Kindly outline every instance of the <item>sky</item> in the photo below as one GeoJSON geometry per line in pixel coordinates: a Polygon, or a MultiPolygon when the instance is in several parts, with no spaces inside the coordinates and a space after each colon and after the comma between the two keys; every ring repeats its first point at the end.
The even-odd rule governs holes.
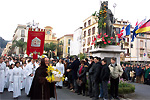
{"type": "MultiPolygon", "coordinates": [[[[53,33],[55,33],[58,38],[66,34],[73,34],[74,31],[78,28],[82,26],[83,26],[83,20],[84,20],[93,14],[94,12],[99,10],[100,6],[100,0],[0,0],[0,36],[4,38],[6,40],[12,40],[12,37],[16,28],[18,24],[21,24],[26,25],[26,23],[34,21],[39,23],[39,28],[44,28],[45,26],[49,26],[53,27],[53,33]]],[[[129,20],[134,27],[137,21],[139,22],[145,18],[146,16],[147,20],[150,18],[149,7],[150,0],[109,0],[109,10],[110,8],[114,14],[114,10],[113,5],[115,2],[117,5],[115,9],[115,18],[122,19],[126,21],[129,20]]]]}

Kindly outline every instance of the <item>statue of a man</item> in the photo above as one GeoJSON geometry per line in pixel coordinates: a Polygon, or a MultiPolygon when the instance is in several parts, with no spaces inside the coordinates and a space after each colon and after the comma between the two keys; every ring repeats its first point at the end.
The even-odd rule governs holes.
{"type": "Polygon", "coordinates": [[[113,14],[109,8],[108,10],[108,1],[104,1],[101,5],[101,6],[103,9],[105,5],[105,7],[107,12],[107,16],[105,20],[106,26],[106,28],[102,29],[103,33],[102,31],[103,35],[105,32],[108,36],[115,37],[115,35],[113,31],[113,27],[114,19],[113,14]]]}

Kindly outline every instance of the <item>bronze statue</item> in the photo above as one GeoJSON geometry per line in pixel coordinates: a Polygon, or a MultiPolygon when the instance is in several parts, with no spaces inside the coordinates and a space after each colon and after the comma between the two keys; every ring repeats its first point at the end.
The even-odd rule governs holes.
{"type": "Polygon", "coordinates": [[[105,7],[107,12],[106,16],[107,15],[106,19],[104,21],[106,24],[106,28],[104,28],[100,29],[103,34],[106,33],[108,36],[115,37],[114,31],[113,30],[114,16],[110,9],[108,9],[108,1],[105,1],[101,3],[101,9],[103,9],[105,5],[105,7]]]}

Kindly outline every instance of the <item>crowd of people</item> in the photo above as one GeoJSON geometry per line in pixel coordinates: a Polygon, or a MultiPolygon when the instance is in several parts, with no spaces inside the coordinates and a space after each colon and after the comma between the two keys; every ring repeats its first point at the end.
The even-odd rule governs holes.
{"type": "Polygon", "coordinates": [[[0,93],[3,93],[4,92],[4,88],[8,89],[9,92],[13,92],[13,98],[17,98],[17,97],[21,96],[21,90],[25,88],[25,92],[28,96],[29,93],[33,78],[36,70],[39,66],[39,62],[38,60],[36,61],[31,58],[25,58],[21,57],[23,58],[11,57],[0,57],[0,81],[1,79],[0,86],[0,93]]]}
{"type": "MultiPolygon", "coordinates": [[[[73,56],[75,57],[68,57],[61,59],[55,59],[51,58],[49,62],[49,60],[47,60],[47,65],[43,65],[45,69],[44,68],[45,73],[46,73],[46,66],[49,64],[56,67],[61,73],[65,75],[65,81],[56,82],[55,84],[58,89],[62,89],[63,86],[68,88],[71,91],[78,94],[79,95],[88,96],[94,100],[98,100],[99,98],[103,98],[104,100],[109,98],[108,93],[108,83],[110,80],[110,98],[119,99],[118,95],[118,91],[119,79],[122,78],[125,80],[133,82],[148,84],[150,84],[150,64],[145,66],[139,65],[122,64],[122,65],[116,63],[116,60],[113,56],[111,59],[111,64],[108,64],[106,59],[102,59],[98,57],[94,57],[90,56],[89,58],[84,58],[86,59],[79,60],[77,56],[73,56]]],[[[4,88],[8,89],[9,92],[13,91],[13,98],[17,98],[22,95],[21,94],[21,90],[24,89],[27,96],[30,96],[30,94],[33,94],[32,84],[36,83],[37,85],[37,82],[32,82],[35,76],[39,78],[38,74],[36,76],[36,71],[38,72],[37,69],[42,70],[40,72],[44,71],[38,67],[42,66],[42,59],[34,60],[32,58],[26,57],[27,58],[19,57],[0,57],[0,81],[1,79],[0,86],[0,93],[4,93],[4,88]]],[[[44,78],[46,74],[42,74],[44,75],[44,78]]]]}
{"type": "Polygon", "coordinates": [[[121,77],[123,73],[123,70],[119,63],[118,65],[116,62],[116,60],[113,56],[113,58],[111,58],[111,63],[109,66],[106,59],[102,59],[98,57],[92,57],[92,55],[89,59],[87,58],[80,61],[79,60],[77,56],[73,57],[75,58],[70,58],[70,60],[64,60],[65,72],[66,77],[68,77],[68,83],[64,82],[64,86],[67,86],[70,90],[71,91],[78,94],[79,95],[88,96],[94,100],[98,100],[99,98],[108,99],[108,91],[107,87],[109,79],[110,80],[111,86],[111,98],[119,99],[118,94],[118,88],[120,75],[121,77]]]}
{"type": "Polygon", "coordinates": [[[140,64],[134,64],[136,65],[128,64],[122,64],[122,67],[125,73],[125,79],[131,82],[134,82],[144,84],[150,85],[150,63],[149,65],[147,64],[144,65],[140,64]]]}

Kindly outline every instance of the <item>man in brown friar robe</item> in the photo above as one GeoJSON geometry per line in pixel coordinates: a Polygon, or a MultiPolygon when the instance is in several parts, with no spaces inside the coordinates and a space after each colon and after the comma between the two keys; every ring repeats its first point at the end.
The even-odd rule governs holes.
{"type": "Polygon", "coordinates": [[[48,76],[47,72],[46,74],[47,69],[45,68],[47,68],[49,64],[49,60],[48,58],[44,58],[41,60],[41,64],[39,68],[38,67],[35,73],[35,74],[30,90],[29,94],[30,98],[30,100],[50,100],[51,97],[55,98],[54,91],[54,83],[50,83],[46,80],[46,76],[48,76]]]}

